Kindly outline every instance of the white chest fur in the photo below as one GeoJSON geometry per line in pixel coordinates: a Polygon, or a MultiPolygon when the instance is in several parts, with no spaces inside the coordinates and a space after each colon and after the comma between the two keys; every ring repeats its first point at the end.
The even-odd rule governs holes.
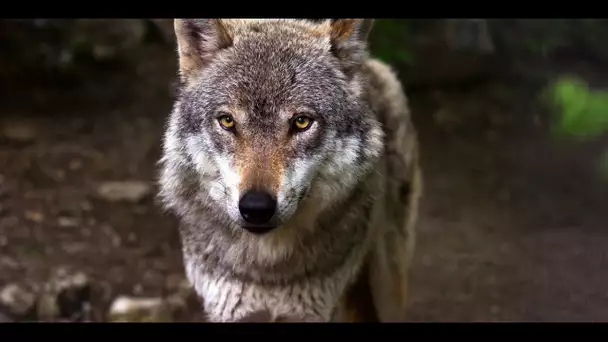
{"type": "Polygon", "coordinates": [[[227,276],[216,276],[205,273],[195,268],[193,263],[186,262],[187,276],[201,298],[209,321],[222,322],[236,321],[256,311],[269,311],[275,317],[314,317],[315,320],[328,322],[332,319],[332,315],[338,307],[342,296],[349,283],[353,280],[360,266],[359,260],[352,259],[345,265],[329,276],[321,278],[312,278],[285,286],[264,286],[254,283],[243,282],[227,276]]]}

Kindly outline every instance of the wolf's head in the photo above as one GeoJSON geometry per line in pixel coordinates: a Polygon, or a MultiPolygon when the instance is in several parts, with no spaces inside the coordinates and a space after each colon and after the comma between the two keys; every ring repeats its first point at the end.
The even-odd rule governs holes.
{"type": "Polygon", "coordinates": [[[165,140],[164,171],[161,181],[162,193],[169,203],[179,196],[195,200],[196,204],[210,208],[229,226],[255,233],[265,233],[294,219],[295,214],[303,211],[310,217],[337,201],[355,185],[380,155],[382,146],[382,132],[364,98],[364,64],[366,57],[366,40],[372,22],[366,20],[342,19],[314,23],[310,21],[277,19],[258,20],[184,19],[175,21],[180,73],[182,84],[179,98],[174,108],[165,140]],[[309,203],[304,211],[303,199],[309,203]]]}

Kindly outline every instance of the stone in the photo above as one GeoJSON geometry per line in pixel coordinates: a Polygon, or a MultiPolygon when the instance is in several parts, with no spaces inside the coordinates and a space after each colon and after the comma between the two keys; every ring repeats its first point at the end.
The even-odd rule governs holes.
{"type": "Polygon", "coordinates": [[[110,181],[101,184],[98,188],[98,195],[104,199],[112,202],[121,201],[137,202],[149,194],[151,191],[150,185],[145,182],[139,181],[110,181]]]}
{"type": "Polygon", "coordinates": [[[23,286],[16,284],[8,284],[0,292],[0,305],[12,315],[18,317],[23,317],[29,314],[33,309],[36,303],[36,296],[35,292],[23,286]]]}
{"type": "Polygon", "coordinates": [[[53,321],[60,316],[60,312],[55,296],[51,293],[43,293],[40,297],[38,301],[36,309],[37,315],[38,320],[43,321],[53,321]]]}
{"type": "Polygon", "coordinates": [[[76,218],[64,216],[62,216],[57,219],[57,223],[59,227],[74,227],[78,226],[79,222],[80,221],[76,218]]]}
{"type": "Polygon", "coordinates": [[[108,314],[109,321],[114,322],[168,322],[172,320],[172,317],[170,305],[161,298],[137,298],[124,296],[120,296],[113,301],[108,314]]]}
{"type": "Polygon", "coordinates": [[[44,216],[41,212],[35,211],[26,211],[24,214],[24,216],[27,220],[32,221],[38,223],[40,223],[44,221],[44,216]]]}
{"type": "Polygon", "coordinates": [[[37,134],[36,128],[31,124],[27,122],[23,121],[13,120],[14,121],[6,122],[1,125],[1,131],[0,135],[9,140],[19,142],[30,142],[34,140],[37,134]]]}

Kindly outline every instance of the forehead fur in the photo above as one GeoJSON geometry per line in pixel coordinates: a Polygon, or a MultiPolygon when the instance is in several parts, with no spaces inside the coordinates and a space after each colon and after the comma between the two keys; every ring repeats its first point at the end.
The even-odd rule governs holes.
{"type": "Polygon", "coordinates": [[[242,111],[254,116],[276,114],[280,111],[298,111],[305,107],[322,112],[327,112],[336,108],[329,99],[344,96],[343,86],[344,76],[340,72],[336,59],[332,56],[328,24],[315,24],[300,20],[278,19],[240,19],[221,21],[233,39],[233,45],[219,52],[211,63],[201,71],[199,81],[191,83],[194,88],[205,88],[203,97],[213,98],[216,106],[222,106],[242,111]]]}
{"type": "Polygon", "coordinates": [[[318,43],[328,50],[330,47],[330,36],[331,28],[330,21],[326,21],[319,23],[298,19],[222,19],[221,22],[226,28],[229,33],[232,37],[247,36],[253,33],[263,33],[272,36],[292,35],[304,40],[309,43],[318,43]]]}

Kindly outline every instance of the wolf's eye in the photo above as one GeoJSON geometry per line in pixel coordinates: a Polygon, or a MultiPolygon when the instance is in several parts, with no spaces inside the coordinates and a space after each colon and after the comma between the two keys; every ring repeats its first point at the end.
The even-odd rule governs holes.
{"type": "Polygon", "coordinates": [[[299,116],[294,119],[293,124],[293,129],[297,132],[301,132],[305,131],[310,128],[314,120],[310,118],[305,116],[299,116]]]}
{"type": "Polygon", "coordinates": [[[223,115],[221,115],[218,119],[218,121],[220,125],[223,129],[229,130],[233,129],[234,125],[235,125],[234,120],[231,115],[225,114],[223,115]]]}

